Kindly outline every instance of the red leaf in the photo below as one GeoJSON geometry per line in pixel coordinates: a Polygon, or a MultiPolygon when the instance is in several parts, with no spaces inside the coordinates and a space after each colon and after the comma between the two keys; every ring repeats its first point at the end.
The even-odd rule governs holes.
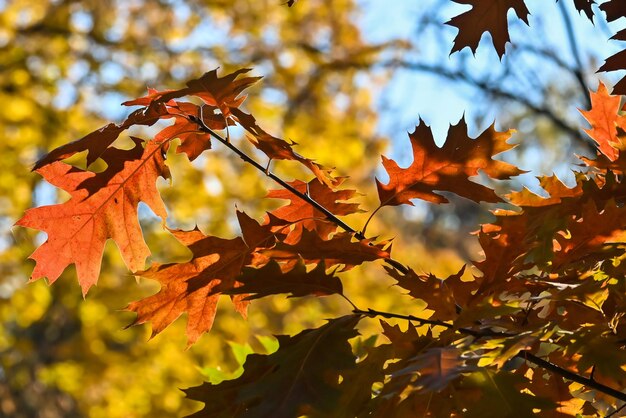
{"type": "MultiPolygon", "coordinates": [[[[237,213],[244,232],[244,238],[226,239],[205,235],[197,229],[191,231],[171,230],[172,234],[192,252],[192,258],[186,263],[154,264],[147,270],[137,273],[139,276],[158,281],[162,287],[157,294],[130,304],[128,309],[137,313],[137,318],[133,324],[152,323],[152,336],[158,334],[183,313],[188,313],[187,332],[189,346],[193,344],[201,334],[210,330],[214,320],[220,294],[240,284],[236,280],[244,267],[252,262],[252,253],[260,246],[273,244],[271,232],[268,227],[261,226],[242,212],[237,213]]],[[[245,316],[249,302],[245,300],[247,295],[237,295],[232,298],[236,310],[245,316]]]]}
{"type": "Polygon", "coordinates": [[[474,140],[467,135],[467,126],[463,120],[459,124],[452,126],[442,149],[436,145],[430,128],[421,122],[410,136],[414,161],[407,169],[400,168],[396,162],[383,156],[383,164],[390,177],[389,183],[384,185],[377,179],[377,184],[380,201],[380,206],[394,206],[404,204],[413,205],[409,200],[417,198],[437,203],[448,203],[447,199],[434,191],[448,191],[475,201],[500,202],[501,200],[491,188],[470,181],[469,177],[477,175],[480,169],[490,177],[497,179],[506,179],[524,172],[509,164],[491,159],[491,157],[515,147],[506,143],[512,132],[498,132],[491,128],[481,134],[474,140]]]}
{"type": "Polygon", "coordinates": [[[16,225],[42,230],[49,238],[31,256],[37,263],[32,275],[33,280],[46,277],[53,283],[68,265],[75,264],[83,295],[97,282],[105,243],[109,237],[116,242],[129,269],[133,271],[141,269],[150,253],[143,239],[137,216],[137,206],[140,201],[146,202],[155,213],[163,219],[167,218],[167,213],[155,184],[158,177],[169,178],[169,173],[162,154],[163,144],[151,141],[143,148],[139,140],[134,138],[136,145],[132,150],[109,149],[101,156],[110,166],[104,172],[96,174],[76,168],[61,162],[54,162],[36,170],[49,182],[71,194],[71,198],[65,203],[29,209],[16,225]],[[98,190],[90,194],[85,185],[92,185],[98,190]]]}
{"type": "Polygon", "coordinates": [[[452,0],[456,3],[471,5],[472,9],[453,18],[447,23],[458,28],[459,32],[454,41],[452,52],[458,51],[469,46],[474,53],[484,32],[490,32],[495,49],[500,57],[504,56],[506,42],[510,40],[508,31],[507,16],[508,10],[512,8],[520,19],[522,19],[527,25],[529,12],[525,5],[523,0],[452,0]]]}

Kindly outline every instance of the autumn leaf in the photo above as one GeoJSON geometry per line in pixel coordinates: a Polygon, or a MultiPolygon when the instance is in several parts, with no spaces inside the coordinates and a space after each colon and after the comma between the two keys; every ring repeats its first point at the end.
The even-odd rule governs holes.
{"type": "MultiPolygon", "coordinates": [[[[614,71],[618,71],[626,69],[626,50],[624,50],[619,52],[608,58],[598,71],[610,72],[614,71]]],[[[622,78],[613,88],[613,93],[616,94],[622,95],[626,94],[626,78],[622,78]]],[[[621,41],[626,41],[626,30],[621,30],[610,39],[621,41]]]]}
{"type": "Polygon", "coordinates": [[[394,206],[404,204],[413,205],[409,200],[417,198],[436,203],[448,203],[447,199],[434,191],[444,191],[451,192],[474,201],[500,202],[501,200],[492,189],[471,181],[468,177],[477,176],[480,169],[490,177],[496,179],[508,179],[524,172],[507,163],[491,159],[491,157],[515,147],[506,143],[512,132],[497,132],[492,127],[482,133],[474,140],[468,136],[466,123],[462,120],[459,124],[452,126],[445,144],[440,148],[435,144],[431,129],[421,122],[409,136],[412,145],[413,163],[406,169],[400,168],[395,161],[383,156],[382,161],[390,179],[388,184],[383,184],[377,179],[378,192],[381,206],[394,206]]]}
{"type": "Polygon", "coordinates": [[[470,417],[483,418],[489,416],[496,416],[504,418],[532,418],[537,416],[537,412],[543,410],[552,411],[556,406],[552,401],[522,390],[529,383],[526,377],[505,371],[494,371],[486,369],[482,369],[472,374],[461,383],[461,388],[465,390],[473,388],[479,391],[481,397],[470,404],[466,405],[467,409],[465,416],[470,417]]]}
{"type": "Polygon", "coordinates": [[[590,123],[592,128],[585,131],[598,145],[601,152],[612,161],[617,160],[622,142],[618,135],[618,127],[623,131],[626,127],[626,118],[619,115],[621,99],[621,97],[609,95],[606,86],[600,81],[597,92],[591,92],[591,110],[588,111],[580,110],[585,119],[590,123]]]}
{"type": "Polygon", "coordinates": [[[561,203],[564,199],[578,197],[583,193],[582,184],[578,183],[572,188],[567,187],[555,174],[551,176],[543,176],[537,177],[542,188],[548,193],[549,197],[543,197],[537,194],[525,187],[519,192],[513,192],[505,196],[509,201],[517,206],[526,208],[531,207],[542,207],[554,205],[561,203]]]}
{"type": "Polygon", "coordinates": [[[108,238],[112,238],[120,250],[126,264],[131,271],[142,269],[150,252],[144,241],[138,219],[137,208],[140,201],[145,202],[160,217],[165,220],[167,213],[155,184],[158,177],[169,178],[169,171],[164,162],[163,151],[164,144],[152,141],[147,143],[145,149],[139,139],[133,138],[136,146],[128,151],[110,147],[100,156],[110,165],[103,173],[94,173],[76,168],[61,162],[54,162],[43,166],[37,170],[47,181],[69,193],[71,197],[68,201],[60,204],[29,209],[16,224],[45,232],[49,238],[31,256],[37,263],[31,277],[32,281],[46,276],[52,284],[68,265],[75,264],[83,295],[97,282],[105,243],[108,238]],[[84,187],[87,183],[96,191],[91,193],[84,187]]]}
{"type": "Polygon", "coordinates": [[[528,17],[529,13],[523,0],[453,0],[455,3],[471,5],[471,9],[451,19],[447,24],[458,28],[459,32],[454,40],[454,45],[451,52],[461,51],[464,47],[469,47],[475,53],[482,35],[486,32],[490,32],[493,42],[493,44],[500,58],[505,54],[505,44],[510,41],[508,29],[507,16],[509,9],[513,9],[519,18],[528,24],[528,17]]]}
{"type": "Polygon", "coordinates": [[[390,276],[397,280],[397,286],[401,287],[409,291],[409,295],[416,299],[420,299],[427,303],[427,308],[434,311],[430,319],[442,320],[445,321],[453,319],[458,316],[457,307],[461,308],[465,306],[472,294],[478,287],[479,281],[475,280],[466,282],[461,280],[466,267],[464,265],[457,274],[451,275],[444,280],[438,278],[431,274],[423,275],[419,275],[411,269],[405,274],[399,272],[395,269],[388,267],[385,268],[390,276]]]}
{"type": "Polygon", "coordinates": [[[407,375],[413,375],[417,378],[412,382],[412,386],[416,386],[428,391],[439,391],[445,388],[451,382],[460,376],[462,373],[471,371],[471,368],[466,365],[464,360],[460,357],[461,351],[452,347],[445,347],[441,348],[437,347],[425,351],[403,363],[403,368],[393,373],[392,377],[396,378],[407,375]]]}
{"type": "Polygon", "coordinates": [[[244,294],[247,301],[271,295],[285,293],[292,297],[300,297],[309,295],[324,296],[335,294],[343,294],[343,287],[339,278],[335,276],[333,272],[327,273],[324,263],[320,263],[312,270],[308,272],[304,263],[299,263],[284,273],[277,261],[271,261],[260,269],[246,267],[236,279],[241,285],[224,292],[228,294],[244,294]]]}
{"type": "Polygon", "coordinates": [[[607,21],[610,22],[614,21],[622,17],[626,16],[626,5],[623,1],[619,0],[609,0],[600,5],[600,9],[605,12],[607,17],[607,21]]]}
{"type": "Polygon", "coordinates": [[[253,145],[271,159],[297,161],[310,170],[317,178],[322,183],[330,187],[339,185],[342,182],[332,177],[331,170],[297,153],[293,148],[296,142],[288,142],[282,139],[269,134],[259,126],[253,116],[233,107],[232,114],[235,120],[253,137],[246,137],[253,145]]]}
{"type": "MultiPolygon", "coordinates": [[[[190,120],[189,115],[200,119],[200,107],[194,104],[185,102],[177,102],[168,107],[168,112],[174,120],[175,123],[165,128],[155,135],[155,140],[160,141],[167,141],[178,138],[181,142],[177,149],[177,153],[186,153],[190,161],[195,160],[202,152],[211,148],[210,136],[206,133],[199,130],[198,124],[190,120]]],[[[220,118],[221,120],[209,127],[216,129],[225,129],[225,122],[220,118]]]]}
{"type": "MultiPolygon", "coordinates": [[[[582,208],[582,215],[578,217],[571,216],[567,224],[567,231],[555,237],[558,244],[555,253],[554,268],[558,269],[580,260],[591,257],[598,256],[597,252],[608,243],[626,243],[626,234],[623,229],[626,225],[626,208],[612,204],[607,204],[603,210],[598,211],[594,202],[586,202],[582,208]]],[[[607,254],[601,254],[599,259],[604,259],[607,254]]]]}
{"type": "Polygon", "coordinates": [[[301,258],[308,264],[317,264],[324,262],[328,268],[337,265],[343,265],[342,272],[368,261],[373,261],[390,257],[389,251],[386,249],[388,242],[375,244],[368,240],[355,241],[352,234],[345,232],[337,233],[327,240],[322,239],[316,232],[303,229],[300,241],[294,244],[279,243],[273,248],[260,251],[264,255],[277,261],[295,263],[301,258]]]}
{"type": "Polygon", "coordinates": [[[185,96],[196,96],[203,100],[203,102],[211,108],[220,110],[223,118],[230,117],[232,108],[238,108],[245,101],[246,96],[241,94],[244,90],[258,81],[262,77],[251,77],[237,78],[243,74],[248,73],[251,69],[244,68],[228,74],[222,77],[217,76],[217,69],[212,70],[207,72],[200,77],[187,82],[187,87],[182,89],[174,90],[157,91],[150,88],[148,95],[141,98],[124,102],[123,105],[130,106],[148,106],[148,110],[155,105],[162,104],[167,104],[171,101],[185,96]]]}
{"type": "MultiPolygon", "coordinates": [[[[289,204],[272,211],[271,214],[277,218],[294,224],[294,230],[290,232],[288,242],[293,243],[300,239],[303,228],[317,232],[321,238],[328,239],[331,233],[335,232],[337,228],[335,224],[327,220],[326,215],[287,189],[269,190],[267,198],[290,200],[289,204]]],[[[336,216],[342,216],[360,212],[359,208],[357,203],[347,202],[355,196],[356,191],[348,189],[333,189],[314,179],[307,183],[297,180],[288,184],[303,194],[307,194],[311,198],[336,216]]],[[[346,179],[338,178],[338,186],[346,179]]]]}
{"type": "Polygon", "coordinates": [[[339,380],[345,373],[354,369],[356,360],[348,340],[358,335],[354,328],[361,317],[352,315],[331,320],[325,325],[316,329],[306,330],[292,337],[286,336],[277,336],[280,345],[278,351],[269,355],[252,354],[248,356],[244,366],[244,373],[238,378],[215,385],[208,383],[185,390],[188,398],[205,403],[202,410],[190,416],[190,418],[230,418],[234,416],[266,417],[327,416],[332,416],[343,394],[339,389],[339,380]]]}
{"type": "Polygon", "coordinates": [[[88,166],[101,156],[107,149],[119,136],[124,131],[134,125],[140,125],[151,126],[159,120],[160,113],[153,109],[146,111],[139,109],[129,115],[125,121],[120,124],[111,123],[75,141],[63,145],[50,152],[38,160],[34,166],[33,170],[38,170],[48,164],[68,158],[80,152],[87,151],[87,164],[88,166]]]}
{"type": "Polygon", "coordinates": [[[515,212],[498,210],[494,213],[498,216],[497,224],[482,225],[478,236],[479,242],[485,257],[481,262],[474,261],[474,265],[483,273],[481,286],[478,291],[481,295],[493,282],[504,282],[514,274],[524,269],[524,263],[519,260],[528,250],[526,239],[528,232],[528,218],[515,212]]]}
{"type": "MultiPolygon", "coordinates": [[[[220,293],[239,285],[237,278],[244,267],[253,261],[252,253],[261,245],[270,245],[272,234],[268,227],[262,227],[242,212],[237,212],[244,236],[228,239],[205,235],[197,228],[191,231],[175,230],[170,231],[180,243],[188,247],[193,257],[185,263],[154,264],[147,270],[135,273],[139,276],[160,282],[161,288],[159,292],[147,298],[131,303],[128,309],[137,313],[137,317],[132,325],[152,322],[152,336],[161,332],[182,314],[186,312],[188,316],[187,325],[188,345],[194,344],[203,332],[208,332],[212,327],[216,313],[220,293]],[[264,228],[265,234],[261,233],[264,228]]],[[[233,296],[233,302],[236,310],[245,317],[249,303],[245,294],[233,296]]]]}

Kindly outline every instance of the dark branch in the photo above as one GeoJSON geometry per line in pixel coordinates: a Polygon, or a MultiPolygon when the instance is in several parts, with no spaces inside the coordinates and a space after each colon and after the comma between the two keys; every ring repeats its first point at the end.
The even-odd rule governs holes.
{"type": "MultiPolygon", "coordinates": [[[[210,128],[200,119],[189,115],[189,119],[198,125],[200,130],[210,135],[239,156],[245,162],[251,165],[284,188],[309,204],[324,214],[328,220],[334,223],[345,231],[353,234],[358,240],[366,240],[367,238],[363,233],[356,230],[344,222],[322,205],[317,202],[307,194],[299,191],[281,178],[259,163],[254,159],[238,148],[229,141],[210,128]]],[[[408,268],[398,261],[391,258],[386,258],[385,262],[405,274],[409,272],[408,268]]]]}
{"type": "MultiPolygon", "coordinates": [[[[626,401],[626,394],[618,390],[599,383],[591,378],[582,376],[565,369],[555,364],[540,358],[526,350],[521,350],[515,357],[520,358],[537,366],[541,367],[566,379],[576,382],[623,401],[626,401]]],[[[373,317],[378,316],[386,318],[394,318],[418,322],[422,324],[426,324],[445,327],[456,331],[463,334],[473,336],[477,338],[486,337],[513,337],[518,334],[499,332],[491,330],[476,330],[468,328],[457,328],[452,324],[446,322],[421,318],[410,315],[404,315],[378,311],[371,309],[366,310],[353,310],[354,313],[373,317]]]]}

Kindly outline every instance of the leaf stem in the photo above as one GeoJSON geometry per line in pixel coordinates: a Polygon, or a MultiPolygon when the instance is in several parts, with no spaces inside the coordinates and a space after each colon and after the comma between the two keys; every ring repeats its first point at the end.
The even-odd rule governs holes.
{"type": "MultiPolygon", "coordinates": [[[[344,222],[322,205],[317,202],[307,194],[299,191],[284,180],[259,163],[247,154],[238,148],[229,141],[207,126],[204,121],[192,115],[188,115],[189,120],[195,123],[199,126],[200,131],[207,133],[217,140],[236,154],[245,162],[251,165],[284,188],[306,202],[325,215],[327,219],[334,223],[345,231],[353,234],[358,240],[368,240],[363,232],[359,232],[344,222]]],[[[398,261],[391,258],[385,258],[385,262],[405,274],[409,272],[408,268],[398,261]]]]}
{"type": "Polygon", "coordinates": [[[380,205],[371,213],[364,225],[361,232],[363,233],[361,234],[365,234],[367,228],[370,222],[374,216],[382,207],[382,205],[380,205]]]}

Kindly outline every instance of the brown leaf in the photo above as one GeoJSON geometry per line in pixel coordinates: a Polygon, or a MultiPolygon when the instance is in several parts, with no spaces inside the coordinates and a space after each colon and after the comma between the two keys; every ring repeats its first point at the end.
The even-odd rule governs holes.
{"type": "Polygon", "coordinates": [[[283,272],[279,264],[275,261],[271,261],[261,269],[245,268],[236,280],[242,285],[224,293],[230,294],[248,294],[245,299],[251,300],[271,295],[286,293],[291,297],[300,297],[309,295],[324,296],[335,294],[343,294],[342,282],[335,276],[333,272],[327,273],[324,263],[320,263],[312,270],[308,272],[304,263],[299,263],[287,272],[283,272]]]}
{"type": "Polygon", "coordinates": [[[293,148],[294,142],[288,142],[280,138],[270,135],[257,124],[256,120],[253,116],[235,108],[231,110],[234,118],[246,131],[252,135],[252,138],[246,137],[255,147],[272,159],[297,161],[309,169],[317,178],[321,182],[330,187],[339,185],[340,181],[331,176],[331,170],[326,168],[319,164],[297,153],[293,148]]]}
{"type": "MultiPolygon", "coordinates": [[[[619,52],[608,58],[598,71],[603,71],[607,72],[623,70],[626,69],[626,49],[619,52]]],[[[613,87],[613,93],[616,94],[622,95],[626,94],[626,77],[624,77],[613,87]]],[[[616,33],[611,39],[621,41],[626,41],[626,28],[616,33]]],[[[626,15],[625,5],[622,2],[619,7],[623,8],[619,12],[622,16],[626,15]]],[[[611,3],[606,3],[601,6],[613,4],[611,3]]]]}
{"type": "Polygon", "coordinates": [[[458,317],[457,306],[463,308],[472,294],[478,287],[479,281],[475,280],[466,282],[461,280],[466,267],[464,265],[459,272],[443,280],[431,274],[425,275],[418,275],[411,268],[407,274],[403,274],[392,268],[386,267],[387,272],[392,277],[398,281],[397,285],[409,291],[409,295],[417,299],[422,300],[427,303],[427,308],[435,311],[429,319],[433,319],[445,321],[458,317]]]}
{"type": "Polygon", "coordinates": [[[452,0],[456,3],[469,5],[473,8],[451,19],[447,24],[458,28],[459,32],[454,41],[454,46],[451,52],[459,51],[465,47],[469,47],[475,53],[482,35],[486,32],[490,32],[493,42],[493,44],[499,56],[502,57],[505,51],[505,44],[510,40],[508,31],[507,16],[508,11],[512,8],[520,19],[522,19],[527,25],[529,12],[525,5],[523,0],[452,0]]]}
{"type": "Polygon", "coordinates": [[[600,5],[600,9],[605,12],[607,17],[607,21],[611,22],[616,20],[622,17],[626,16],[626,4],[621,0],[610,0],[600,5]]]}
{"type": "Polygon", "coordinates": [[[541,207],[559,204],[566,198],[579,197],[582,193],[582,185],[578,182],[573,188],[569,188],[555,175],[550,176],[545,176],[537,177],[541,186],[550,196],[545,198],[535,193],[524,187],[522,191],[510,193],[506,197],[514,204],[521,207],[541,207]]]}
{"type": "Polygon", "coordinates": [[[301,257],[307,264],[312,263],[317,264],[323,262],[329,267],[340,264],[344,266],[342,272],[367,261],[389,258],[389,251],[385,249],[387,242],[374,244],[367,240],[353,241],[353,235],[346,232],[337,233],[330,240],[324,240],[315,232],[304,229],[300,240],[295,244],[278,243],[274,248],[260,251],[267,257],[284,262],[297,262],[301,257]]]}
{"type": "MultiPolygon", "coordinates": [[[[626,242],[626,234],[623,230],[626,226],[626,207],[618,207],[614,204],[608,203],[602,211],[598,211],[594,202],[586,202],[582,208],[582,217],[571,217],[567,224],[567,235],[561,234],[556,237],[559,247],[555,253],[554,268],[558,269],[565,265],[585,258],[592,257],[606,244],[621,242],[626,242]]],[[[602,259],[606,259],[606,254],[598,255],[602,259]]]]}
{"type": "Polygon", "coordinates": [[[390,178],[389,183],[384,185],[377,179],[377,185],[381,206],[394,206],[404,204],[413,205],[409,200],[417,198],[437,203],[448,203],[447,199],[434,191],[448,191],[475,201],[500,202],[501,200],[492,189],[469,180],[469,177],[476,176],[480,169],[493,179],[506,179],[524,172],[510,164],[492,159],[491,157],[515,147],[506,143],[512,132],[498,132],[491,128],[480,134],[478,138],[472,140],[467,133],[467,126],[463,120],[459,124],[452,126],[445,144],[440,148],[435,144],[431,129],[421,122],[409,136],[412,145],[413,163],[406,169],[400,168],[395,161],[383,156],[383,164],[390,178]]]}
{"type": "MultiPolygon", "coordinates": [[[[192,231],[172,230],[172,234],[192,252],[192,258],[185,263],[154,264],[147,270],[137,273],[138,276],[158,281],[162,287],[157,294],[130,304],[128,309],[137,313],[137,317],[133,324],[152,323],[152,336],[158,334],[183,313],[188,313],[187,332],[189,346],[193,344],[201,334],[210,330],[215,317],[218,299],[221,293],[239,285],[237,278],[244,267],[253,261],[252,253],[261,245],[271,245],[273,235],[267,227],[265,235],[258,232],[265,227],[257,225],[256,229],[251,225],[254,221],[242,212],[237,213],[244,232],[244,238],[225,239],[211,236],[206,236],[196,228],[192,231]]],[[[245,317],[248,303],[245,295],[235,295],[233,299],[235,309],[245,317]]]]}
{"type": "Polygon", "coordinates": [[[140,125],[151,126],[159,120],[160,114],[156,111],[144,111],[144,109],[139,109],[129,115],[127,119],[122,123],[118,125],[111,123],[97,130],[92,132],[80,139],[63,145],[50,152],[38,160],[34,166],[33,170],[38,170],[48,164],[68,158],[80,152],[88,151],[87,158],[87,164],[88,166],[101,156],[105,151],[119,136],[124,131],[134,125],[140,125]]]}
{"type": "Polygon", "coordinates": [[[438,347],[429,349],[406,362],[401,370],[396,371],[392,376],[395,378],[407,375],[417,375],[417,378],[412,383],[413,386],[417,386],[427,391],[439,391],[445,388],[462,374],[471,371],[471,368],[467,366],[461,356],[461,351],[453,347],[438,347]]]}

